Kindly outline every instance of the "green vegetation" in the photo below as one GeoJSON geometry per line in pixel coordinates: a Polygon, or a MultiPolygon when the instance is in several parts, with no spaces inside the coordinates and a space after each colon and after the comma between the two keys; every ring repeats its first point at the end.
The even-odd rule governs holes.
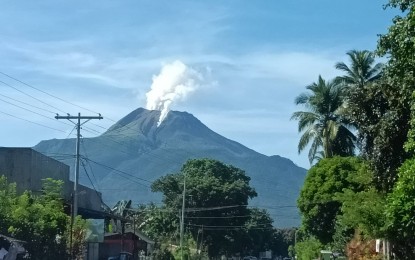
{"type": "MultiPolygon", "coordinates": [[[[288,252],[288,246],[293,242],[293,232],[273,229],[272,220],[266,211],[255,208],[248,208],[248,200],[256,196],[256,192],[249,184],[250,179],[242,170],[215,160],[205,159],[194,159],[185,163],[180,172],[162,177],[155,181],[152,186],[153,191],[163,193],[163,205],[159,207],[151,205],[141,207],[140,222],[140,228],[150,236],[157,238],[159,245],[158,251],[165,253],[170,244],[179,245],[180,212],[182,207],[182,196],[185,181],[186,186],[185,209],[185,226],[184,253],[190,259],[204,253],[211,257],[225,255],[229,256],[240,253],[244,255],[258,255],[260,251],[274,249],[274,252],[287,256],[288,252]]],[[[176,249],[175,255],[181,249],[176,249]]]]}
{"type": "MultiPolygon", "coordinates": [[[[258,252],[270,249],[281,255],[295,255],[300,259],[307,260],[317,258],[322,249],[348,254],[349,259],[379,259],[383,257],[374,251],[374,239],[380,238],[390,242],[395,259],[415,259],[415,39],[415,0],[390,0],[387,8],[398,8],[402,11],[401,16],[395,17],[386,34],[380,36],[377,51],[355,50],[347,51],[348,64],[341,61],[335,64],[340,75],[328,81],[319,76],[317,81],[306,87],[307,91],[296,98],[294,102],[305,110],[296,112],[290,117],[298,122],[298,129],[301,134],[298,146],[299,153],[309,148],[308,156],[311,166],[297,202],[302,216],[302,226],[297,230],[276,230],[268,213],[263,210],[248,207],[248,201],[258,195],[249,183],[250,179],[241,169],[210,159],[191,160],[185,163],[180,172],[161,177],[152,184],[152,191],[163,193],[163,206],[148,205],[139,207],[136,227],[156,239],[158,244],[154,256],[161,259],[178,258],[183,253],[186,259],[227,256],[239,253],[243,255],[258,255],[258,252]],[[183,248],[179,248],[179,231],[183,194],[185,194],[184,243],[183,248]],[[388,59],[385,64],[376,63],[376,55],[388,59]]],[[[32,259],[64,258],[68,255],[69,218],[64,214],[61,196],[62,182],[47,179],[44,183],[43,193],[37,197],[28,192],[17,195],[15,186],[0,176],[0,232],[28,242],[26,246],[32,259]]],[[[83,250],[85,225],[83,220],[77,218],[73,229],[74,241],[72,254],[79,256],[83,250]]]]}
{"type": "Polygon", "coordinates": [[[340,157],[321,159],[316,165],[309,170],[298,200],[298,205],[302,215],[302,222],[303,226],[310,234],[318,239],[325,244],[332,242],[338,215],[340,214],[342,205],[341,196],[338,196],[347,188],[350,192],[364,191],[365,185],[361,182],[362,176],[368,168],[357,158],[349,157],[344,158],[340,157]]]}
{"type": "MultiPolygon", "coordinates": [[[[20,195],[16,195],[16,184],[9,184],[4,176],[0,176],[0,233],[26,242],[25,247],[31,259],[54,259],[59,258],[63,259],[67,256],[68,250],[70,219],[64,212],[64,207],[61,194],[63,182],[49,179],[43,180],[43,189],[41,194],[36,196],[27,191],[20,195]]],[[[81,230],[84,234],[85,226],[84,221],[79,219],[74,226],[76,230],[81,230]]],[[[78,236],[74,236],[74,245],[83,244],[83,238],[78,236]]],[[[82,252],[75,250],[78,254],[82,252]]]]}
{"type": "Polygon", "coordinates": [[[298,126],[299,131],[304,132],[299,140],[298,151],[300,152],[305,149],[311,141],[311,146],[308,156],[310,163],[318,159],[332,157],[336,155],[344,156],[353,155],[355,146],[355,137],[348,127],[347,122],[342,115],[343,111],[344,90],[342,85],[335,81],[326,81],[320,75],[318,81],[306,87],[311,93],[304,93],[299,95],[295,100],[296,105],[304,105],[308,111],[299,111],[294,113],[291,118],[299,121],[298,126]]]}
{"type": "Polygon", "coordinates": [[[342,95],[332,95],[330,101],[318,97],[317,92],[309,86],[306,88],[313,91],[313,95],[302,94],[295,100],[296,104],[305,104],[310,111],[294,113],[293,118],[299,120],[299,128],[300,132],[308,127],[314,131],[312,135],[308,135],[308,128],[299,140],[299,152],[304,149],[311,139],[306,135],[314,137],[309,156],[311,162],[318,161],[308,172],[298,203],[302,216],[302,230],[304,234],[296,246],[295,251],[299,259],[311,259],[317,256],[320,249],[334,250],[348,254],[349,259],[380,259],[381,255],[374,252],[374,239],[379,238],[389,241],[391,250],[397,259],[415,259],[415,191],[414,187],[415,155],[415,72],[415,0],[391,0],[386,7],[401,8],[402,16],[395,17],[387,33],[380,36],[376,52],[352,50],[347,53],[350,64],[339,62],[334,67],[345,73],[330,81],[319,80],[320,84],[313,83],[313,86],[324,85],[336,84],[336,91],[341,91],[342,95]],[[350,131],[357,133],[357,139],[353,140],[359,152],[359,157],[333,157],[333,155],[345,156],[345,154],[333,152],[329,155],[327,147],[334,147],[339,133],[328,128],[334,122],[345,127],[350,131]],[[388,57],[385,65],[375,64],[375,54],[388,57]],[[310,113],[317,111],[322,115],[333,115],[317,122],[310,113]],[[337,106],[327,106],[334,102],[337,106]]]}
{"type": "Polygon", "coordinates": [[[320,241],[315,238],[311,237],[306,240],[299,242],[295,245],[295,250],[297,257],[298,255],[297,259],[302,260],[318,259],[320,251],[323,247],[323,246],[320,241]]]}

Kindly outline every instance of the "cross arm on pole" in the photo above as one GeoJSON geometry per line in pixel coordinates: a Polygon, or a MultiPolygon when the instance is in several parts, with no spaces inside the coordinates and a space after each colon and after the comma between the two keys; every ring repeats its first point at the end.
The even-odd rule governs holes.
{"type": "Polygon", "coordinates": [[[103,119],[103,118],[100,113],[99,116],[82,116],[78,115],[76,116],[72,116],[69,114],[66,116],[60,116],[58,113],[55,117],[55,119],[66,119],[70,120],[71,119],[85,119],[89,120],[94,119],[103,119]]]}

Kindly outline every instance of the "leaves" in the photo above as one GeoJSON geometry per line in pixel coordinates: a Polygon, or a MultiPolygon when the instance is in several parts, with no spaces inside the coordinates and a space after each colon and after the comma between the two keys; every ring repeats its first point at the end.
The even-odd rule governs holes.
{"type": "Polygon", "coordinates": [[[311,164],[320,157],[327,158],[337,155],[345,156],[354,154],[355,138],[353,134],[348,128],[348,123],[343,119],[342,110],[344,96],[343,87],[338,82],[330,81],[325,81],[320,75],[318,81],[306,87],[312,93],[301,93],[295,100],[296,105],[303,105],[309,111],[302,111],[294,112],[291,119],[298,120],[298,131],[303,132],[298,145],[299,154],[302,151],[311,143],[308,157],[311,164]]]}
{"type": "Polygon", "coordinates": [[[8,184],[5,177],[0,177],[0,214],[1,232],[20,240],[26,241],[25,247],[28,251],[32,259],[52,259],[59,256],[63,258],[66,254],[66,246],[64,238],[57,242],[57,237],[64,237],[64,233],[69,219],[63,210],[63,203],[59,194],[62,189],[62,182],[50,179],[44,180],[43,193],[39,196],[35,196],[29,192],[25,192],[17,196],[14,184],[8,184]]]}
{"type": "Polygon", "coordinates": [[[309,170],[298,200],[298,206],[302,215],[302,223],[306,231],[317,238],[324,244],[331,242],[335,230],[336,220],[341,211],[342,202],[339,198],[338,193],[342,193],[346,189],[356,192],[364,190],[367,184],[361,180],[365,179],[361,175],[365,174],[367,170],[367,166],[360,159],[353,157],[344,158],[340,157],[326,158],[321,160],[309,170]]]}
{"type": "Polygon", "coordinates": [[[163,194],[164,207],[156,209],[152,213],[147,215],[149,231],[167,237],[178,237],[179,214],[182,204],[184,181],[186,182],[185,213],[185,227],[191,235],[194,241],[198,241],[201,232],[203,232],[203,243],[208,249],[209,256],[217,256],[221,254],[229,254],[243,252],[249,253],[253,252],[257,254],[262,250],[268,249],[271,245],[272,233],[272,220],[268,214],[262,210],[247,208],[248,200],[256,196],[256,192],[249,184],[250,178],[240,169],[230,165],[226,165],[216,160],[204,159],[194,159],[185,163],[179,173],[166,175],[155,181],[152,186],[152,190],[163,194]]]}

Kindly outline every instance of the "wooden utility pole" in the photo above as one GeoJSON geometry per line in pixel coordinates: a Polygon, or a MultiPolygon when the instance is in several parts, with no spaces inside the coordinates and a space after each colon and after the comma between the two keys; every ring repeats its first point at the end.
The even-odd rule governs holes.
{"type": "Polygon", "coordinates": [[[183,191],[182,202],[181,218],[180,229],[180,242],[181,256],[181,260],[184,260],[183,249],[183,245],[184,227],[184,217],[185,205],[186,187],[186,176],[184,175],[183,191]]]}
{"type": "Polygon", "coordinates": [[[59,113],[54,117],[57,119],[64,119],[68,120],[73,123],[74,123],[77,129],[76,152],[75,172],[74,177],[74,187],[72,196],[71,215],[71,219],[70,242],[70,248],[71,260],[73,257],[72,247],[73,241],[72,243],[73,231],[73,226],[74,220],[78,213],[78,191],[79,175],[80,153],[80,139],[81,135],[80,134],[81,126],[87,122],[93,119],[103,119],[100,113],[99,116],[82,116],[79,112],[77,116],[72,116],[69,114],[66,116],[59,116],[59,113]],[[80,120],[86,120],[82,124],[80,120]],[[72,121],[72,119],[76,119],[76,122],[72,121]]]}
{"type": "Polygon", "coordinates": [[[103,119],[103,118],[99,113],[99,116],[82,116],[79,112],[77,116],[72,116],[69,114],[66,116],[59,116],[59,114],[58,114],[54,117],[57,119],[66,119],[70,121],[76,125],[77,131],[76,152],[75,173],[74,179],[73,200],[73,212],[72,216],[74,219],[77,215],[78,211],[78,191],[79,175],[80,153],[80,139],[81,135],[80,134],[81,126],[87,122],[93,119],[103,119]],[[77,121],[78,122],[74,122],[70,119],[76,119],[77,121]],[[82,123],[81,124],[81,120],[87,120],[82,123]]]}

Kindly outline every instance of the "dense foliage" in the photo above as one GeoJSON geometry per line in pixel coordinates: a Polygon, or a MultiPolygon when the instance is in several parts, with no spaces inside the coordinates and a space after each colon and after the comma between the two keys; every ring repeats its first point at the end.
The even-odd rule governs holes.
{"type": "Polygon", "coordinates": [[[364,190],[364,183],[359,182],[359,177],[367,168],[360,159],[353,157],[335,157],[321,160],[309,170],[298,200],[298,206],[302,214],[302,221],[304,229],[325,244],[332,242],[335,231],[337,217],[341,211],[342,202],[337,196],[346,189],[355,192],[364,190]]]}
{"type": "Polygon", "coordinates": [[[415,202],[415,159],[411,159],[406,161],[400,169],[399,171],[398,180],[392,192],[388,198],[388,201],[386,209],[387,225],[388,235],[393,239],[394,245],[396,248],[396,254],[402,257],[402,259],[415,259],[415,202]]]}
{"type": "Polygon", "coordinates": [[[182,203],[184,182],[186,186],[185,199],[185,224],[187,232],[191,237],[190,241],[196,241],[196,247],[206,249],[210,256],[229,255],[240,253],[245,254],[257,254],[261,251],[269,249],[274,246],[273,240],[274,232],[271,218],[266,211],[247,207],[248,200],[256,196],[256,191],[249,184],[250,178],[241,170],[230,165],[226,165],[216,160],[204,159],[194,159],[185,163],[179,173],[166,175],[155,181],[152,186],[153,191],[162,192],[164,205],[160,207],[153,207],[143,218],[145,222],[142,227],[146,232],[166,238],[172,237],[178,242],[179,219],[182,203]]]}
{"type": "Polygon", "coordinates": [[[297,259],[302,260],[318,259],[320,255],[320,252],[323,247],[323,244],[317,239],[312,237],[308,239],[300,242],[298,242],[295,246],[295,251],[297,255],[297,259]]]}
{"type": "Polygon", "coordinates": [[[25,248],[28,252],[30,259],[49,259],[64,258],[66,255],[66,241],[65,233],[69,218],[64,212],[63,206],[63,202],[61,198],[62,182],[49,179],[45,179],[43,185],[43,191],[41,195],[35,196],[29,192],[25,192],[21,195],[17,195],[15,185],[13,184],[8,184],[5,176],[0,176],[0,212],[1,233],[25,241],[25,248]]]}
{"type": "Polygon", "coordinates": [[[374,238],[383,238],[391,243],[391,250],[396,259],[415,259],[415,253],[415,209],[414,205],[415,195],[414,183],[415,159],[415,39],[415,0],[390,0],[386,7],[398,8],[403,12],[394,18],[386,34],[380,36],[376,53],[387,58],[385,65],[375,64],[374,54],[368,51],[359,51],[355,50],[347,52],[350,64],[338,62],[335,67],[344,73],[333,81],[344,86],[341,115],[357,133],[357,146],[360,151],[360,158],[326,159],[322,160],[310,169],[298,202],[303,218],[303,228],[308,235],[304,240],[308,252],[296,252],[300,259],[306,255],[310,257],[309,250],[317,252],[318,248],[314,246],[313,239],[317,239],[323,248],[347,252],[350,259],[379,259],[380,255],[374,251],[374,238]]]}

